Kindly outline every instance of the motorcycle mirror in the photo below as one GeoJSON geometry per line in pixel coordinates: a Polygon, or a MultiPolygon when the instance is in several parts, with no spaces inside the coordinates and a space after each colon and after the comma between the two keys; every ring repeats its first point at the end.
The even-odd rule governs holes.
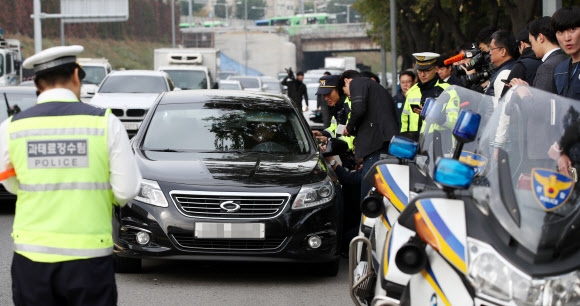
{"type": "Polygon", "coordinates": [[[457,121],[455,125],[453,130],[453,134],[457,140],[463,143],[467,143],[471,142],[475,140],[481,119],[481,115],[467,110],[461,110],[457,121]]]}
{"type": "Polygon", "coordinates": [[[434,180],[444,186],[457,189],[467,189],[471,183],[475,173],[473,167],[466,164],[455,159],[447,158],[440,158],[437,162],[434,172],[434,180]]]}
{"type": "Polygon", "coordinates": [[[422,110],[420,114],[420,118],[424,121],[430,108],[434,103],[435,99],[430,97],[428,98],[426,98],[422,110]]]}
{"type": "Polygon", "coordinates": [[[361,211],[366,217],[371,218],[376,218],[380,216],[385,212],[385,208],[383,202],[383,196],[373,187],[367,196],[363,200],[360,205],[361,211]]]}
{"type": "Polygon", "coordinates": [[[391,140],[389,146],[389,154],[401,159],[413,160],[414,159],[418,149],[418,143],[412,140],[399,136],[394,136],[391,140]]]}

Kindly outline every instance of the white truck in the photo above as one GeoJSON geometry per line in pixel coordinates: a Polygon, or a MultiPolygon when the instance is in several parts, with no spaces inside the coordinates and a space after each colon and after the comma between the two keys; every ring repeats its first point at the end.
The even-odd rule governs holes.
{"type": "Polygon", "coordinates": [[[78,58],[77,61],[82,67],[86,74],[85,78],[82,80],[81,91],[81,100],[84,102],[89,102],[90,100],[98,90],[98,88],[103,79],[113,70],[109,62],[106,58],[78,58]]]}
{"type": "Polygon", "coordinates": [[[162,48],[154,50],[154,70],[166,72],[172,79],[176,87],[184,90],[189,89],[208,89],[217,88],[219,82],[220,64],[220,50],[213,48],[162,48]]]}
{"type": "Polygon", "coordinates": [[[356,58],[354,57],[326,57],[325,59],[325,63],[324,68],[335,69],[339,69],[344,71],[347,70],[356,70],[356,58]]]}
{"type": "Polygon", "coordinates": [[[22,64],[21,43],[16,39],[5,39],[1,27],[0,30],[0,86],[17,85],[22,81],[22,70],[21,62],[22,64]]]}

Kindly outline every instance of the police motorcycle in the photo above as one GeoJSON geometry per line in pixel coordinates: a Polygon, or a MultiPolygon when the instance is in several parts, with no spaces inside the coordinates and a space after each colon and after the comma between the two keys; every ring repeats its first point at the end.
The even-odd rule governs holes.
{"type": "MultiPolygon", "coordinates": [[[[369,194],[361,204],[362,216],[360,233],[351,243],[349,262],[351,298],[358,305],[378,305],[386,303],[398,304],[399,299],[410,276],[401,272],[394,263],[394,253],[415,233],[397,223],[398,217],[412,199],[424,191],[439,189],[432,178],[433,161],[444,155],[450,156],[454,142],[451,135],[451,131],[457,119],[457,108],[470,109],[481,111],[493,104],[491,97],[460,87],[450,86],[436,100],[427,99],[421,115],[425,125],[418,143],[398,136],[391,141],[389,153],[397,158],[393,163],[392,159],[381,160],[374,165],[365,178],[369,184],[375,183],[369,194]],[[417,154],[417,148],[421,148],[417,154]]],[[[467,151],[460,155],[460,159],[468,159],[470,155],[467,151]]]]}
{"type": "Polygon", "coordinates": [[[396,267],[412,276],[399,302],[404,305],[580,305],[580,242],[578,238],[580,227],[580,200],[575,167],[580,166],[580,106],[578,102],[525,86],[516,86],[507,93],[504,100],[495,109],[476,142],[477,146],[474,154],[488,159],[487,164],[476,170],[459,163],[452,164],[446,159],[439,160],[433,178],[445,188],[438,192],[421,194],[410,203],[397,221],[417,232],[396,254],[396,267]],[[572,166],[558,168],[555,153],[560,150],[572,159],[572,166]],[[475,172],[484,178],[478,182],[471,183],[475,172]]]}

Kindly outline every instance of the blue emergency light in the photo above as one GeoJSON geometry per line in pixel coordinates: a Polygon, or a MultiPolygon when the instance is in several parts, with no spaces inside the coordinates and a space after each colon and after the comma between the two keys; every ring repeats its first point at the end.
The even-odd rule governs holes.
{"type": "Polygon", "coordinates": [[[418,147],[418,143],[412,140],[399,136],[394,136],[391,140],[389,146],[389,154],[401,159],[413,160],[417,152],[418,147]]]}
{"type": "Polygon", "coordinates": [[[457,139],[463,143],[467,143],[471,142],[475,140],[481,119],[480,115],[470,111],[466,110],[461,110],[457,122],[454,127],[453,134],[457,139]]]}
{"type": "Polygon", "coordinates": [[[437,161],[436,167],[434,171],[434,180],[444,186],[459,189],[467,189],[470,185],[474,176],[474,169],[473,167],[459,161],[459,160],[448,158],[442,158],[437,161]]]}

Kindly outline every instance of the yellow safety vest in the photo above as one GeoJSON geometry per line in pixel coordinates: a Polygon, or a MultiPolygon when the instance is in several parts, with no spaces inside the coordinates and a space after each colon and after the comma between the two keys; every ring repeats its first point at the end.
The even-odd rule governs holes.
{"type": "MultiPolygon", "coordinates": [[[[419,115],[413,112],[411,105],[416,105],[420,106],[422,95],[421,91],[418,84],[414,84],[408,91],[404,107],[402,112],[401,119],[401,132],[415,132],[419,131],[419,122],[420,118],[419,115]]],[[[438,80],[435,85],[443,89],[444,89],[450,86],[448,83],[441,83],[440,84],[438,80]]]]}
{"type": "MultiPolygon", "coordinates": [[[[337,119],[333,115],[329,126],[325,130],[331,134],[334,139],[337,135],[338,125],[337,119]]],[[[354,148],[354,140],[355,136],[342,136],[342,134],[339,138],[347,143],[349,150],[353,150],[354,148]]],[[[350,111],[348,112],[346,125],[347,125],[351,115],[352,107],[352,103],[349,97],[346,97],[344,103],[348,106],[350,111]]]]}
{"type": "Polygon", "coordinates": [[[77,101],[42,101],[37,105],[11,118],[8,126],[10,159],[16,172],[18,180],[16,210],[12,235],[15,245],[15,251],[33,261],[42,262],[59,262],[71,260],[106,256],[112,254],[113,247],[111,222],[114,197],[111,189],[107,140],[108,128],[108,117],[111,111],[95,108],[77,101]]]}

